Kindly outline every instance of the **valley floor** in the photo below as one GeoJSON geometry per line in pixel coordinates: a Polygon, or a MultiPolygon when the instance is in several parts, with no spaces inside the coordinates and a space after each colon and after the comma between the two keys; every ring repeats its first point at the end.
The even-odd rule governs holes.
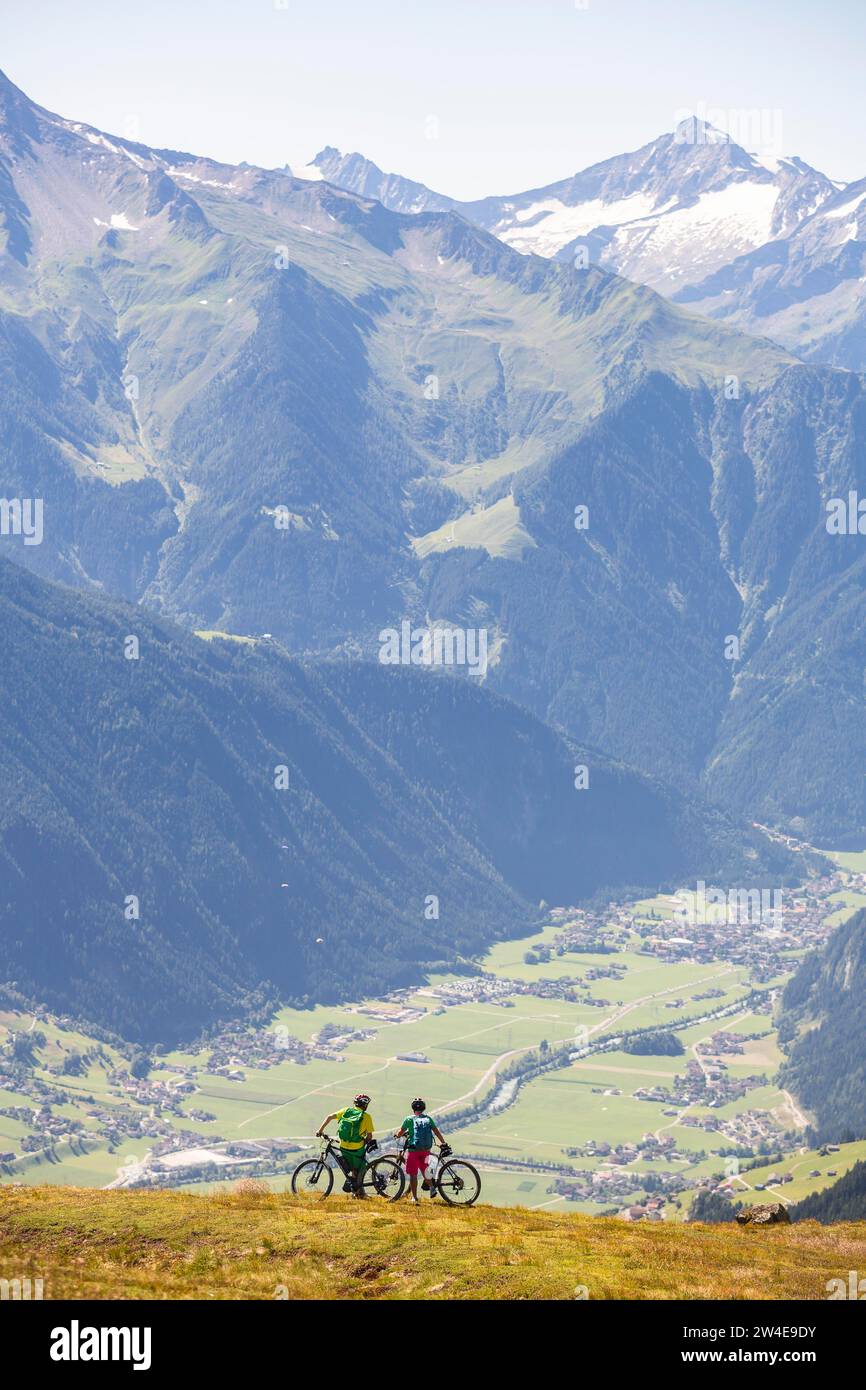
{"type": "Polygon", "coordinates": [[[246,1175],[263,1178],[276,1192],[284,1189],[322,1119],[361,1089],[370,1093],[378,1138],[384,1145],[416,1093],[424,1096],[455,1148],[482,1169],[484,1199],[497,1205],[594,1214],[615,1210],[656,1220],[683,1220],[700,1185],[717,1187],[744,1204],[773,1197],[788,1204],[829,1185],[866,1154],[866,1141],[821,1153],[804,1147],[802,1136],[808,1117],[774,1079],[781,1059],[772,1013],[774,999],[801,959],[866,899],[866,856],[839,855],[837,872],[786,892],[783,928],[754,934],[732,926],[720,945],[698,957],[671,916],[676,899],[664,895],[599,911],[560,910],[544,931],[495,945],[482,960],[483,975],[433,976],[428,986],[354,1004],[281,1010],[267,1027],[239,1026],[196,1050],[156,1051],[147,1076],[131,1076],[129,1057],[41,1011],[37,1017],[0,1009],[0,1187],[16,1183],[103,1187],[180,1187],[202,1195],[246,1175]],[[679,1055],[642,1054],[599,1046],[634,1028],[675,1030],[683,1050],[679,1055]],[[512,1069],[537,1064],[560,1047],[572,1050],[569,1065],[542,1070],[518,1085],[512,1069]],[[34,1044],[28,1060],[12,1062],[13,1051],[24,1053],[29,1039],[34,1044]]]}

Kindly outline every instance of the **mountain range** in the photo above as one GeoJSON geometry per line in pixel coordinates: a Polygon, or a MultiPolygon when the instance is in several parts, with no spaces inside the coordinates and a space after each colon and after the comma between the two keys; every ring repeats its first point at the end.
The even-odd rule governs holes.
{"type": "Polygon", "coordinates": [[[516,194],[461,203],[411,180],[385,173],[365,157],[325,147],[304,171],[401,212],[454,211],[521,251],[570,261],[579,256],[748,332],[771,338],[804,359],[856,370],[866,369],[866,180],[846,186],[832,180],[797,157],[752,154],[711,124],[693,116],[638,150],[609,159],[555,183],[516,194]]]}
{"type": "MultiPolygon", "coordinates": [[[[852,372],[805,364],[781,348],[702,317],[600,267],[522,253],[451,209],[400,213],[334,184],[137,144],[42,110],[4,78],[0,82],[0,208],[4,226],[0,301],[0,496],[43,504],[41,545],[5,517],[0,553],[47,578],[141,602],[186,627],[272,637],[297,655],[381,659],[382,634],[411,623],[483,634],[490,655],[480,681],[578,742],[739,815],[796,829],[831,844],[865,829],[863,696],[863,537],[827,532],[827,503],[866,490],[864,381],[852,372]]],[[[748,179],[731,145],[667,145],[703,163],[714,148],[748,179]]]]}
{"type": "Polygon", "coordinates": [[[490,660],[482,682],[582,743],[734,811],[833,840],[866,827],[862,779],[863,559],[860,535],[828,535],[827,501],[866,488],[862,378],[802,362],[778,347],[697,315],[602,269],[520,253],[451,210],[399,213],[328,183],[146,147],[46,113],[4,79],[0,84],[0,205],[6,230],[0,298],[0,496],[44,500],[42,544],[4,526],[0,552],[46,577],[139,600],[186,626],[273,636],[297,654],[378,657],[382,631],[410,623],[451,624],[486,635],[490,660]]]}

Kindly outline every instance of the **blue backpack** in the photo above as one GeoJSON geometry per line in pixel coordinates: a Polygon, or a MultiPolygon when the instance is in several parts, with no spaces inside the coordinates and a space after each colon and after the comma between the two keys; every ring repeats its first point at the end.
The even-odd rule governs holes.
{"type": "Polygon", "coordinates": [[[432,1148],[434,1140],[433,1125],[432,1119],[426,1115],[414,1115],[413,1120],[413,1131],[411,1145],[413,1149],[427,1150],[432,1148]]]}

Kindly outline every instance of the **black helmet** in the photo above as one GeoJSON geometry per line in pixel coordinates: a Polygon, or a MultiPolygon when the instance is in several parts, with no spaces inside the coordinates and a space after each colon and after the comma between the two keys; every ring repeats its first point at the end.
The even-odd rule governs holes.
{"type": "Polygon", "coordinates": [[[412,1111],[424,1111],[426,1108],[426,1104],[424,1100],[420,1098],[414,1098],[411,1104],[412,1111]]]}
{"type": "Polygon", "coordinates": [[[370,1103],[370,1097],[363,1092],[355,1097],[355,1104],[364,1110],[370,1103]]]}

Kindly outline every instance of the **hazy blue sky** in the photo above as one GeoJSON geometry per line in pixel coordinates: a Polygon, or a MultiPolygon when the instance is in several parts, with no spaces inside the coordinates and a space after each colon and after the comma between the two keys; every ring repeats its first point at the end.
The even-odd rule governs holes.
{"type": "Polygon", "coordinates": [[[113,132],[135,134],[145,142],[271,166],[307,161],[325,143],[361,151],[383,166],[460,197],[516,191],[568,175],[600,159],[639,146],[671,127],[678,111],[733,112],[734,135],[751,148],[798,154],[836,179],[866,176],[866,122],[863,118],[866,0],[587,0],[524,0],[133,0],[0,0],[3,38],[0,67],[43,106],[113,132]],[[750,121],[736,113],[761,112],[750,121]]]}

